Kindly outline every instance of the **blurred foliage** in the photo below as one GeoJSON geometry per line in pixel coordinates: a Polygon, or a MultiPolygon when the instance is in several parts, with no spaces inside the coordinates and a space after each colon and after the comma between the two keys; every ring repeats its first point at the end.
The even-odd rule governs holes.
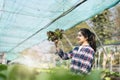
{"type": "Polygon", "coordinates": [[[120,80],[120,74],[117,72],[112,72],[108,70],[105,70],[101,73],[103,73],[103,77],[102,75],[103,80],[120,80]]]}
{"type": "MultiPolygon", "coordinates": [[[[49,68],[49,72],[48,73],[48,69],[43,71],[44,70],[36,71],[36,68],[35,68],[28,66],[18,64],[14,64],[12,65],[8,65],[8,70],[7,68],[6,72],[7,70],[6,75],[2,74],[0,74],[0,80],[101,80],[101,70],[94,70],[89,74],[88,75],[78,74],[73,73],[68,69],[66,69],[62,67],[58,67],[50,69],[49,68]]],[[[5,70],[6,69],[2,70],[5,71],[5,70]]]]}
{"type": "Polygon", "coordinates": [[[0,67],[0,71],[7,70],[7,65],[3,64],[1,64],[0,67]]]}
{"type": "Polygon", "coordinates": [[[0,64],[0,80],[6,80],[7,78],[7,65],[4,64],[0,64]]]}
{"type": "Polygon", "coordinates": [[[114,26],[113,21],[112,23],[109,19],[110,12],[107,10],[106,10],[100,14],[96,15],[95,17],[91,18],[91,20],[93,23],[94,27],[93,27],[96,33],[100,39],[103,44],[104,44],[106,40],[110,40],[112,37],[112,33],[113,33],[112,29],[114,26]]]}
{"type": "Polygon", "coordinates": [[[116,6],[116,11],[115,15],[116,17],[114,21],[116,22],[115,25],[115,29],[117,32],[115,33],[119,35],[119,41],[120,39],[120,4],[116,6]]]}
{"type": "MultiPolygon", "coordinates": [[[[60,67],[53,68],[49,69],[44,69],[34,68],[29,66],[17,64],[12,64],[14,65],[8,65],[8,68],[2,70],[3,71],[6,73],[1,73],[1,71],[0,72],[0,80],[117,80],[117,79],[119,80],[120,76],[120,74],[115,72],[111,72],[108,70],[104,70],[104,71],[100,69],[99,70],[95,69],[93,70],[88,74],[78,74],[71,72],[68,68],[60,67]]],[[[4,67],[6,67],[5,65],[4,67]]]]}
{"type": "Polygon", "coordinates": [[[10,65],[8,69],[8,80],[35,80],[35,76],[32,66],[31,68],[27,66],[23,65],[17,65],[19,64],[15,65],[10,65]]]}
{"type": "Polygon", "coordinates": [[[119,28],[120,24],[120,20],[119,16],[120,10],[119,12],[120,6],[119,7],[115,6],[113,11],[111,10],[106,10],[99,14],[91,18],[90,21],[92,21],[93,27],[93,28],[103,44],[109,44],[117,42],[119,42],[120,38],[119,35],[120,37],[120,29],[119,31],[120,27],[119,28]]]}
{"type": "Polygon", "coordinates": [[[101,70],[95,70],[91,72],[91,73],[87,75],[88,74],[84,75],[86,74],[77,74],[73,73],[67,69],[61,68],[55,68],[50,70],[53,72],[49,73],[45,73],[45,72],[38,75],[37,76],[37,80],[101,80],[101,70]]]}

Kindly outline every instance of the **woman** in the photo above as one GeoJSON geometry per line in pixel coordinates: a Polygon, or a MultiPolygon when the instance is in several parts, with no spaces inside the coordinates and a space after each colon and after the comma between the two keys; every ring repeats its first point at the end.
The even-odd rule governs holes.
{"type": "Polygon", "coordinates": [[[75,47],[73,50],[68,53],[63,52],[63,50],[57,47],[56,48],[58,54],[61,58],[65,60],[70,59],[71,59],[71,63],[70,67],[73,72],[78,73],[89,73],[92,67],[93,61],[94,60],[94,56],[96,49],[96,44],[95,37],[94,33],[89,30],[90,29],[83,28],[79,30],[77,38],[80,45],[80,46],[75,47]]]}

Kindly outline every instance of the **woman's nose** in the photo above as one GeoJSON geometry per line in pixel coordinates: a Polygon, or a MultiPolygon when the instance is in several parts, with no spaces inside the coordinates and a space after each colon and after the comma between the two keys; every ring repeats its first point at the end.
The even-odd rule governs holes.
{"type": "Polygon", "coordinates": [[[79,36],[75,37],[78,39],[79,39],[79,36]]]}

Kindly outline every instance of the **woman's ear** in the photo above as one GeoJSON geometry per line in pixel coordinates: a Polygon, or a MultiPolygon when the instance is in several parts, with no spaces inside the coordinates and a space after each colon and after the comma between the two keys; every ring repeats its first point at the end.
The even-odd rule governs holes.
{"type": "Polygon", "coordinates": [[[86,37],[86,40],[88,40],[88,37],[86,37]]]}

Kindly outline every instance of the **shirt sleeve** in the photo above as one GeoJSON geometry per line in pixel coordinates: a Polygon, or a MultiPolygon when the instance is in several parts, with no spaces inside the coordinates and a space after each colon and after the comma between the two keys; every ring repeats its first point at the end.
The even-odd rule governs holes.
{"type": "Polygon", "coordinates": [[[66,53],[62,51],[64,50],[60,49],[60,52],[59,50],[58,54],[63,60],[66,60],[72,58],[75,53],[78,49],[76,46],[74,49],[66,53]]]}

